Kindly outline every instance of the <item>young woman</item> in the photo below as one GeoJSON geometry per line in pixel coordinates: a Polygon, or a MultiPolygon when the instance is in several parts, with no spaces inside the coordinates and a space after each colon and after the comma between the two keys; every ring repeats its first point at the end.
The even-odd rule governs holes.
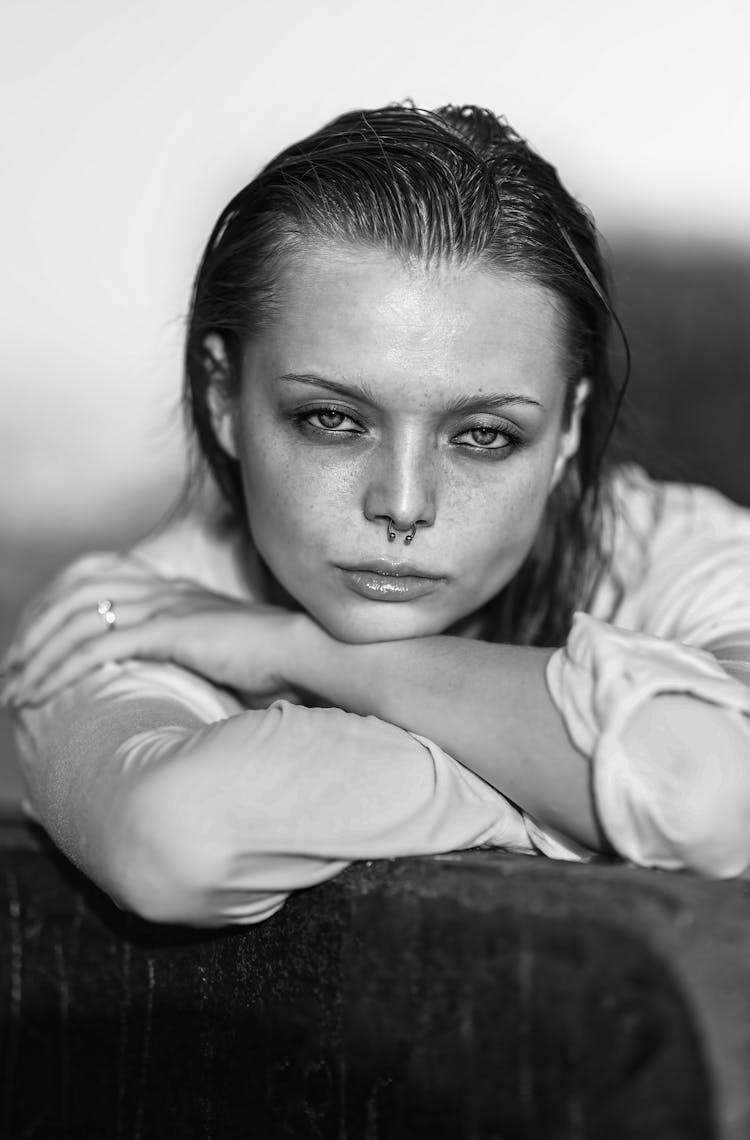
{"type": "Polygon", "coordinates": [[[594,226],[545,162],[493,114],[470,106],[426,112],[407,106],[347,114],[281,154],[230,202],[216,223],[196,278],[187,339],[187,401],[207,476],[174,520],[127,552],[89,555],[68,569],[27,613],[6,659],[5,700],[16,706],[22,759],[32,809],[62,850],[120,903],[152,919],[210,925],[261,921],[280,907],[290,891],[328,879],[351,861],[487,845],[572,859],[605,850],[642,865],[740,876],[750,862],[750,515],[710,490],[654,483],[638,468],[614,468],[605,456],[619,389],[609,374],[607,344],[612,314],[594,226]]]}

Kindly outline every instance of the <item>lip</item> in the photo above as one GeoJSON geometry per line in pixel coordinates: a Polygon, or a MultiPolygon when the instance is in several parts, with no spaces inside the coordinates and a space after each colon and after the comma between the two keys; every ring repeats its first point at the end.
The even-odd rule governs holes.
{"type": "Polygon", "coordinates": [[[403,562],[393,562],[383,559],[379,559],[352,566],[339,566],[346,586],[353,592],[370,600],[385,602],[406,602],[431,594],[446,580],[441,577],[427,574],[411,563],[403,562]]]}
{"type": "Polygon", "coordinates": [[[415,564],[407,561],[395,561],[383,558],[379,558],[352,565],[342,565],[341,569],[350,572],[360,572],[373,573],[390,577],[410,577],[427,579],[435,581],[441,580],[442,576],[429,573],[415,564]]]}

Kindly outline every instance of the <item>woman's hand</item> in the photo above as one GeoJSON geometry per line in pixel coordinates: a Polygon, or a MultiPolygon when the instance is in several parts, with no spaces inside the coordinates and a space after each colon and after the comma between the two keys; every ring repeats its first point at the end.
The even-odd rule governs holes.
{"type": "Polygon", "coordinates": [[[236,690],[248,704],[266,704],[280,696],[299,701],[301,696],[287,677],[301,637],[326,636],[307,615],[272,606],[241,601],[210,591],[192,580],[163,578],[139,560],[113,556],[111,573],[100,562],[95,575],[84,572],[71,583],[70,577],[49,591],[26,616],[2,664],[9,676],[0,699],[17,704],[40,704],[106,662],[135,658],[174,663],[189,669],[222,686],[236,690]]]}

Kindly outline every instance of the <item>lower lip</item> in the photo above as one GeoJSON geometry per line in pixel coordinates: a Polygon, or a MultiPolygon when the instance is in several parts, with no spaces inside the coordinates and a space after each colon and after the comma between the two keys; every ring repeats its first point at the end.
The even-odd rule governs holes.
{"type": "Polygon", "coordinates": [[[346,586],[355,593],[368,599],[384,602],[405,602],[425,596],[435,591],[440,584],[441,579],[436,579],[412,576],[391,576],[368,571],[350,570],[342,570],[346,586]]]}

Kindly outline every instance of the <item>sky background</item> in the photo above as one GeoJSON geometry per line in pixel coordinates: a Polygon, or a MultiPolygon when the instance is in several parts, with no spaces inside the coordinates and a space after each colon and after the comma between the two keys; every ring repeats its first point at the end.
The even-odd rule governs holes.
{"type": "Polygon", "coordinates": [[[570,189],[590,206],[607,237],[625,233],[750,244],[750,169],[748,162],[750,4],[742,0],[632,0],[627,5],[591,0],[470,0],[454,6],[435,0],[290,0],[261,4],[248,0],[65,0],[4,0],[0,17],[0,106],[2,110],[0,321],[2,412],[0,419],[0,531],[4,546],[58,536],[83,542],[114,522],[126,529],[154,519],[173,496],[182,464],[177,411],[183,322],[190,282],[203,244],[223,203],[276,151],[345,109],[412,97],[421,105],[474,101],[494,108],[559,168],[570,189]]]}

